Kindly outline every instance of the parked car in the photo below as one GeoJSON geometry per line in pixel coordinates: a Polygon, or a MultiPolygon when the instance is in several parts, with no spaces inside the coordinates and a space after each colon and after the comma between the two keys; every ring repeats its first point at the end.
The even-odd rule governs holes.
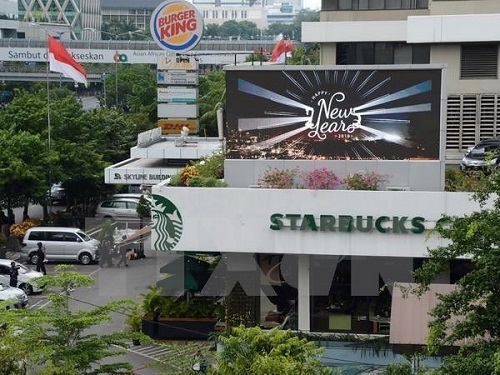
{"type": "Polygon", "coordinates": [[[26,293],[22,290],[18,288],[12,287],[2,283],[0,283],[0,301],[9,301],[9,305],[7,305],[7,308],[23,308],[27,306],[28,302],[28,298],[26,293]]]}
{"type": "Polygon", "coordinates": [[[500,153],[500,138],[492,138],[481,141],[473,147],[468,148],[465,155],[462,160],[460,167],[461,170],[482,169],[493,166],[497,166],[500,161],[499,155],[500,153]],[[492,159],[487,160],[489,155],[492,159]]]}
{"type": "Polygon", "coordinates": [[[66,191],[64,187],[62,187],[61,183],[57,183],[52,185],[50,191],[48,191],[48,197],[50,200],[52,204],[63,204],[66,200],[66,191]]]}
{"type": "Polygon", "coordinates": [[[45,248],[47,261],[78,261],[85,265],[89,264],[99,259],[99,241],[90,237],[79,228],[57,227],[33,227],[27,231],[21,243],[21,252],[28,257],[32,264],[36,264],[38,258],[36,251],[38,247],[36,243],[41,242],[45,248]]]}
{"type": "MultiPolygon", "coordinates": [[[[99,203],[97,207],[95,216],[96,218],[114,220],[124,220],[133,221],[139,220],[139,217],[137,213],[137,207],[142,194],[117,194],[112,197],[99,203]]],[[[152,203],[150,198],[146,197],[148,202],[152,203]]]]}
{"type": "MultiPolygon", "coordinates": [[[[27,294],[29,295],[34,293],[41,292],[42,289],[36,283],[34,280],[44,275],[40,272],[38,272],[31,269],[18,262],[14,262],[18,268],[19,273],[18,278],[18,283],[17,287],[23,290],[27,294]]],[[[8,259],[0,259],[0,283],[9,285],[10,277],[10,269],[12,260],[8,259]]]]}

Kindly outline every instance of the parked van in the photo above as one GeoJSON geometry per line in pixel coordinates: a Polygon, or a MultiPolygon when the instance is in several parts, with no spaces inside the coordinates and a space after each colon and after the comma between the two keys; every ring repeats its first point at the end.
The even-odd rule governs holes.
{"type": "Polygon", "coordinates": [[[85,265],[98,260],[99,256],[99,241],[92,238],[78,228],[56,227],[35,227],[28,229],[21,244],[21,252],[27,256],[32,264],[36,264],[37,260],[36,250],[38,249],[37,243],[42,242],[46,252],[46,257],[47,261],[56,260],[62,261],[67,260],[76,260],[85,265]]]}

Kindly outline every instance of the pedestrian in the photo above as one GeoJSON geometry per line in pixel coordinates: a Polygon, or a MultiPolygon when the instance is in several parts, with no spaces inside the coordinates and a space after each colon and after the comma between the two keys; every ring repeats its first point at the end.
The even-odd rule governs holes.
{"type": "Polygon", "coordinates": [[[125,267],[128,267],[127,258],[127,249],[125,245],[122,245],[119,249],[120,259],[118,263],[117,262],[117,267],[121,267],[119,266],[124,263],[125,267]]]}
{"type": "Polygon", "coordinates": [[[8,223],[9,227],[15,224],[16,222],[15,216],[14,212],[12,208],[10,208],[9,207],[7,216],[8,218],[8,223]]]}
{"type": "Polygon", "coordinates": [[[8,218],[4,211],[2,210],[0,210],[0,227],[1,233],[3,233],[7,238],[9,235],[9,231],[8,218]]]}
{"type": "Polygon", "coordinates": [[[101,249],[100,253],[101,261],[101,267],[105,265],[109,267],[113,267],[112,256],[112,243],[110,237],[106,237],[102,240],[100,248],[101,249]]]}
{"type": "Polygon", "coordinates": [[[10,273],[10,281],[9,285],[12,287],[17,287],[18,283],[19,269],[20,267],[16,265],[16,263],[15,262],[11,262],[10,273]]]}
{"type": "Polygon", "coordinates": [[[37,244],[38,248],[36,252],[37,258],[36,267],[36,271],[41,272],[45,275],[46,275],[46,270],[45,266],[46,260],[46,256],[45,249],[42,243],[38,242],[37,244]]]}

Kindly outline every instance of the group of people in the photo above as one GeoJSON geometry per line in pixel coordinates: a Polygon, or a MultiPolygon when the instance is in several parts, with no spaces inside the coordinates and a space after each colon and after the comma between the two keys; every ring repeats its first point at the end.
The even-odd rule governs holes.
{"type": "MultiPolygon", "coordinates": [[[[41,272],[45,275],[47,274],[45,266],[46,260],[45,248],[41,242],[37,242],[37,254],[36,271],[41,272]]],[[[10,278],[9,285],[12,287],[18,287],[18,282],[19,272],[20,266],[16,262],[12,261],[10,269],[10,278]]]]}
{"type": "MultiPolygon", "coordinates": [[[[120,259],[116,265],[118,268],[123,265],[128,268],[128,261],[127,253],[128,251],[125,245],[120,246],[114,244],[114,240],[111,236],[107,236],[101,241],[100,254],[100,263],[101,267],[105,266],[112,267],[114,266],[113,261],[113,255],[118,254],[120,259]]],[[[122,239],[126,239],[125,235],[122,239]]]]}

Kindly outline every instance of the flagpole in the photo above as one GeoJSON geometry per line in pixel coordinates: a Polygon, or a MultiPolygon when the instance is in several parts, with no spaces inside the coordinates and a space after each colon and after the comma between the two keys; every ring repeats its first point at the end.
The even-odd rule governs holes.
{"type": "Polygon", "coordinates": [[[49,48],[48,43],[48,34],[49,36],[48,32],[46,36],[47,42],[46,46],[47,66],[46,70],[47,92],[47,114],[48,136],[48,147],[49,153],[51,150],[51,126],[50,105],[50,78],[49,74],[50,70],[49,48]]]}

